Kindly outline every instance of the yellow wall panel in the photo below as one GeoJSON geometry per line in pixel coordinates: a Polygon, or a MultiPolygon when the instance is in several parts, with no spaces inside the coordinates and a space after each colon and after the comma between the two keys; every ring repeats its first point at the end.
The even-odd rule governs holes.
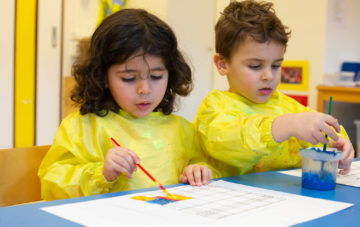
{"type": "Polygon", "coordinates": [[[37,0],[16,0],[16,15],[15,62],[15,128],[15,147],[34,146],[35,118],[35,71],[36,51],[35,53],[36,45],[36,16],[37,0]]]}

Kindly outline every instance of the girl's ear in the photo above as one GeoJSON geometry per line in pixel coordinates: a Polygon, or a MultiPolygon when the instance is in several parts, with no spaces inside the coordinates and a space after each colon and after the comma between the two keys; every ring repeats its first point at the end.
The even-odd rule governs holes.
{"type": "Polygon", "coordinates": [[[218,53],[215,53],[214,58],[214,62],[217,69],[220,75],[225,76],[227,73],[227,65],[226,61],[224,57],[218,53]]]}

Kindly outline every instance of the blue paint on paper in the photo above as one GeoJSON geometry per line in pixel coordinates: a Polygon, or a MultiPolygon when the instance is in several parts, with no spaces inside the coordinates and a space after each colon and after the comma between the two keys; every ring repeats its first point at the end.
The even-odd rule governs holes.
{"type": "Polygon", "coordinates": [[[164,197],[158,197],[153,200],[146,201],[146,202],[160,205],[165,205],[171,203],[176,202],[179,200],[174,200],[168,199],[164,197]]]}

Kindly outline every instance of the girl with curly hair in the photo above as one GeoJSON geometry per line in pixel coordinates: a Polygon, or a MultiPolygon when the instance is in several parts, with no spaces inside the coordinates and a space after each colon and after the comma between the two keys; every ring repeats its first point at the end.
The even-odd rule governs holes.
{"type": "Polygon", "coordinates": [[[155,178],[165,185],[188,181],[192,185],[201,185],[209,183],[213,171],[203,162],[203,155],[197,147],[193,125],[180,116],[171,114],[174,109],[176,95],[187,96],[192,88],[192,77],[190,68],[178,49],[176,37],[170,27],[157,17],[143,10],[137,9],[124,9],[106,18],[94,32],[87,55],[73,67],[73,73],[78,85],[75,89],[71,98],[80,105],[80,110],[73,113],[64,119],[58,130],[51,148],[42,163],[38,172],[42,185],[42,198],[48,200],[84,196],[96,194],[129,190],[154,186],[153,182],[141,171],[137,171],[137,164],[141,163],[155,178]],[[115,138],[122,147],[116,147],[109,138],[115,138]]]}

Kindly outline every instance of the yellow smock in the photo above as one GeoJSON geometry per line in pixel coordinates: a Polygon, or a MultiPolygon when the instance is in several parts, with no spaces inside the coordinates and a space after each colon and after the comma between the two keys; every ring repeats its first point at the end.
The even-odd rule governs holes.
{"type": "Polygon", "coordinates": [[[194,137],[195,133],[193,125],[180,116],[174,115],[165,115],[160,112],[154,112],[143,118],[136,118],[121,109],[119,113],[109,112],[107,116],[101,117],[94,114],[81,115],[78,111],[71,114],[63,120],[56,134],[53,144],[41,164],[38,172],[41,182],[41,188],[42,198],[46,200],[60,199],[136,189],[150,187],[155,187],[155,183],[138,168],[129,180],[125,175],[121,175],[115,180],[109,183],[103,175],[104,160],[108,150],[116,145],[110,140],[111,136],[122,146],[134,151],[140,158],[142,166],[152,174],[161,184],[166,185],[179,183],[179,177],[188,164],[199,163],[203,157],[197,148],[194,137]]]}
{"type": "MultiPolygon", "coordinates": [[[[241,174],[279,169],[293,168],[301,166],[301,157],[298,153],[299,149],[304,147],[315,146],[310,143],[305,142],[293,137],[290,138],[286,141],[279,143],[274,140],[271,129],[274,119],[280,115],[292,113],[297,113],[311,111],[311,109],[302,105],[293,99],[283,94],[276,90],[267,102],[260,104],[254,103],[246,98],[228,91],[224,91],[214,90],[204,99],[200,106],[194,123],[199,137],[201,147],[212,159],[210,162],[214,168],[221,172],[222,176],[231,176],[241,174]]],[[[348,138],[346,132],[342,129],[341,136],[348,138]]]]}

